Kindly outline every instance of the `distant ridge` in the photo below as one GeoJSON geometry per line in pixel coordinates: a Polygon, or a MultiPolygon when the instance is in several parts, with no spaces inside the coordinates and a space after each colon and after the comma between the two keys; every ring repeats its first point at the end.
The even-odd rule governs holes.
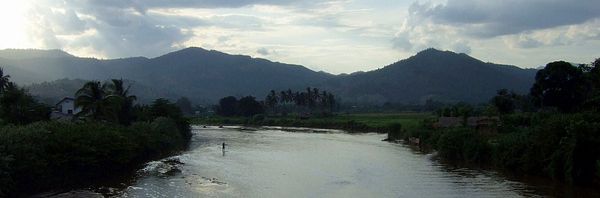
{"type": "Polygon", "coordinates": [[[5,50],[0,50],[0,58],[9,59],[23,59],[44,58],[74,58],[75,56],[61,50],[54,49],[52,50],[27,49],[26,49],[3,49],[5,50]]]}
{"type": "MultiPolygon", "coordinates": [[[[484,102],[494,95],[497,89],[506,88],[525,93],[532,83],[536,70],[519,68],[514,66],[486,63],[467,55],[433,49],[424,50],[409,58],[376,70],[342,75],[333,75],[323,72],[316,72],[302,66],[275,62],[243,55],[233,55],[213,50],[191,47],[153,58],[138,57],[104,60],[76,57],[60,50],[0,50],[0,63],[16,82],[26,84],[63,79],[102,80],[113,78],[122,78],[134,81],[146,90],[154,90],[153,96],[172,98],[186,96],[197,102],[212,103],[222,97],[230,95],[238,96],[253,95],[261,99],[270,89],[304,89],[309,86],[335,92],[348,102],[379,103],[388,102],[421,103],[429,99],[452,102],[457,101],[465,101],[473,103],[484,102]]],[[[39,92],[41,98],[50,91],[39,92]]],[[[61,85],[69,80],[60,80],[61,85]]],[[[54,86],[44,85],[50,89],[54,86]]]]}
{"type": "Polygon", "coordinates": [[[515,66],[486,63],[465,54],[459,54],[448,51],[442,51],[431,48],[420,52],[410,58],[396,62],[383,68],[368,72],[355,73],[351,75],[342,76],[326,83],[332,89],[336,90],[347,97],[352,98],[357,102],[379,103],[386,102],[421,103],[429,99],[450,102],[464,101],[474,103],[485,102],[499,89],[504,88],[511,89],[521,93],[527,92],[532,84],[537,70],[531,69],[523,69],[515,66]]]}

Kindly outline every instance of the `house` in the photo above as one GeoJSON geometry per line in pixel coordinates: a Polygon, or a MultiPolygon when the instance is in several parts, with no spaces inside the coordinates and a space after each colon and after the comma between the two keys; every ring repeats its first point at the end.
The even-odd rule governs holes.
{"type": "Polygon", "coordinates": [[[54,110],[51,114],[51,118],[54,119],[71,119],[75,116],[74,115],[80,112],[81,112],[81,108],[75,106],[75,99],[70,97],[66,97],[61,100],[55,105],[54,110]]]}
{"type": "Polygon", "coordinates": [[[70,97],[65,97],[55,105],[55,108],[58,112],[69,115],[73,115],[79,113],[81,110],[81,108],[77,107],[75,107],[75,99],[70,97]]]}

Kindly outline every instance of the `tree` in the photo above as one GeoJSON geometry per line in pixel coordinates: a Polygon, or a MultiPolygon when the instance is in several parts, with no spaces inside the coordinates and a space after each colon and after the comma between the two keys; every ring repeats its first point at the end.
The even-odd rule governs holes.
{"type": "Polygon", "coordinates": [[[329,110],[330,112],[334,112],[335,108],[337,104],[336,98],[335,97],[332,93],[328,93],[327,98],[329,110]]]}
{"type": "MultiPolygon", "coordinates": [[[[123,125],[129,125],[133,119],[132,111],[133,109],[133,104],[137,97],[133,95],[129,95],[129,90],[131,86],[125,88],[124,83],[122,79],[112,79],[110,84],[106,86],[108,89],[106,99],[111,105],[115,105],[114,109],[117,109],[117,113],[116,117],[118,122],[123,125]]],[[[115,117],[114,115],[110,117],[115,117]]]]}
{"type": "Polygon", "coordinates": [[[594,110],[596,111],[600,111],[600,58],[597,59],[591,63],[591,67],[590,71],[586,73],[586,78],[589,83],[591,87],[591,89],[587,100],[584,105],[586,109],[594,110]]]}
{"type": "Polygon", "coordinates": [[[97,81],[91,81],[86,83],[83,87],[76,92],[76,96],[75,105],[81,108],[81,112],[78,113],[78,115],[91,116],[92,119],[98,120],[104,118],[108,114],[106,92],[106,85],[101,84],[101,82],[97,81]]]}
{"type": "Polygon", "coordinates": [[[163,98],[159,98],[154,101],[150,107],[149,111],[152,116],[152,118],[164,117],[171,118],[175,120],[181,119],[183,116],[183,114],[180,109],[176,104],[172,103],[168,100],[163,98]]]}
{"type": "Polygon", "coordinates": [[[186,97],[180,97],[176,102],[177,105],[185,115],[190,115],[194,113],[193,107],[191,101],[186,97]]]}
{"type": "Polygon", "coordinates": [[[513,92],[506,89],[502,89],[497,91],[497,96],[493,97],[491,103],[495,106],[499,113],[504,114],[506,114],[514,112],[516,105],[517,94],[513,92]]]}
{"type": "Polygon", "coordinates": [[[225,97],[219,100],[219,104],[217,107],[216,112],[218,115],[225,116],[233,116],[237,114],[238,113],[237,110],[238,103],[237,98],[236,98],[233,96],[227,96],[229,97],[225,97]]]}
{"type": "Polygon", "coordinates": [[[537,72],[534,85],[531,89],[531,94],[535,99],[536,105],[540,107],[555,107],[564,112],[571,112],[578,108],[585,100],[589,87],[585,80],[583,71],[580,67],[576,67],[564,61],[559,61],[550,63],[543,69],[537,72]]]}
{"type": "Polygon", "coordinates": [[[26,124],[37,121],[48,120],[50,113],[50,108],[43,104],[38,102],[30,95],[23,89],[18,87],[17,85],[11,82],[7,82],[7,83],[0,98],[0,118],[9,123],[18,124],[26,124]]]}
{"type": "Polygon", "coordinates": [[[239,114],[243,116],[247,116],[248,117],[264,113],[264,110],[261,104],[257,101],[256,101],[254,97],[250,96],[248,96],[240,98],[238,107],[239,109],[239,114]]]}
{"type": "Polygon", "coordinates": [[[3,68],[0,67],[0,93],[3,93],[9,84],[10,80],[10,75],[4,75],[4,71],[3,68]]]}
{"type": "MultiPolygon", "coordinates": [[[[273,90],[272,89],[265,99],[266,106],[274,113],[276,113],[275,109],[278,103],[278,100],[276,92],[273,90]]],[[[279,98],[283,98],[281,100],[286,97],[283,95],[279,98]]]]}
{"type": "Polygon", "coordinates": [[[306,103],[307,103],[309,108],[312,109],[315,107],[316,101],[315,99],[317,98],[314,96],[320,94],[318,93],[313,93],[311,88],[309,86],[307,89],[307,92],[305,96],[306,103]]]}

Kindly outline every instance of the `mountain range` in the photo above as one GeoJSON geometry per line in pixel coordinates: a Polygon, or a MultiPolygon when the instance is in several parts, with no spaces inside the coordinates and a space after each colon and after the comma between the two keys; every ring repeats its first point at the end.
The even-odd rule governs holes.
{"type": "Polygon", "coordinates": [[[14,49],[0,50],[0,64],[13,81],[25,86],[35,95],[50,103],[66,96],[70,96],[87,80],[106,80],[114,78],[126,79],[132,86],[132,90],[144,103],[158,97],[173,99],[184,96],[199,104],[210,104],[225,96],[233,95],[238,96],[252,95],[262,99],[269,90],[291,89],[296,90],[314,87],[333,92],[347,102],[370,103],[396,102],[403,103],[421,103],[429,99],[447,102],[463,101],[472,103],[485,102],[499,89],[506,88],[522,93],[528,92],[537,70],[483,62],[467,55],[433,49],[424,50],[411,57],[376,70],[339,75],[313,71],[303,66],[276,62],[242,55],[233,55],[213,50],[191,47],[153,58],[137,57],[107,60],[77,57],[60,50],[20,50],[14,49]]]}

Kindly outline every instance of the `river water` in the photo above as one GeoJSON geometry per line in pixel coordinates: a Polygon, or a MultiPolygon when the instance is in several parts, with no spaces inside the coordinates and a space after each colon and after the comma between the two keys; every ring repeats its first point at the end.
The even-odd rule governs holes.
{"type": "Polygon", "coordinates": [[[318,131],[290,132],[275,128],[263,128],[256,130],[225,128],[195,128],[190,150],[180,155],[171,158],[172,163],[152,162],[140,172],[139,178],[116,193],[117,197],[342,197],[517,197],[529,197],[544,196],[539,190],[523,183],[509,180],[495,172],[463,168],[451,168],[432,159],[432,154],[421,154],[403,145],[380,141],[386,137],[380,134],[368,134],[352,135],[336,131],[318,131]],[[220,147],[223,142],[227,143],[225,151],[220,147]]]}

